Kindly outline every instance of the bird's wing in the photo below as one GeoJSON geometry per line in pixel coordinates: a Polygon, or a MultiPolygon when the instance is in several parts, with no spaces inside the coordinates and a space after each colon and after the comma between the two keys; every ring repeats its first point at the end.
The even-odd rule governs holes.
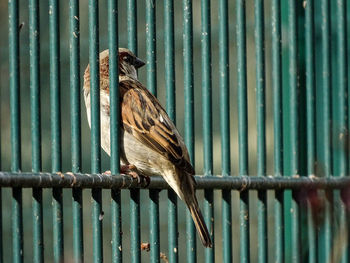
{"type": "Polygon", "coordinates": [[[121,116],[125,131],[131,134],[140,141],[151,149],[161,154],[170,160],[177,167],[191,174],[194,174],[194,170],[189,160],[189,156],[185,145],[175,126],[156,98],[138,81],[129,79],[129,80],[120,81],[119,85],[121,100],[121,116]]]}

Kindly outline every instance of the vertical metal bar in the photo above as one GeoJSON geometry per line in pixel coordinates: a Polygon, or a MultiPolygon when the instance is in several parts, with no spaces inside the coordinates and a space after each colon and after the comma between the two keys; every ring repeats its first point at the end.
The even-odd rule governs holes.
{"type": "MultiPolygon", "coordinates": [[[[228,0],[220,0],[219,5],[219,46],[220,54],[219,52],[220,68],[220,96],[221,136],[221,142],[222,176],[228,176],[231,174],[230,159],[230,128],[229,87],[229,58],[228,41],[229,37],[228,24],[228,0]]],[[[228,263],[232,261],[232,226],[231,203],[231,191],[223,190],[222,193],[222,220],[223,262],[228,263]]]]}
{"type": "MultiPolygon", "coordinates": [[[[193,25],[192,4],[192,0],[183,0],[183,46],[184,68],[184,77],[185,119],[185,136],[184,134],[185,143],[188,149],[191,161],[191,162],[195,168],[194,133],[194,90],[193,67],[193,25]]],[[[186,211],[186,226],[187,262],[192,263],[196,262],[196,235],[194,225],[189,211],[186,211]]]]}
{"type": "Polygon", "coordinates": [[[149,191],[150,203],[150,262],[160,262],[160,250],[159,229],[159,190],[155,189],[156,190],[151,190],[149,191]]]}
{"type": "Polygon", "coordinates": [[[147,87],[153,95],[157,96],[157,92],[156,87],[157,89],[156,62],[156,6],[156,2],[153,0],[147,0],[146,3],[146,44],[147,66],[147,87]]]}
{"type": "MultiPolygon", "coordinates": [[[[8,4],[9,20],[9,62],[10,84],[10,103],[11,125],[11,172],[19,172],[21,168],[21,146],[20,123],[20,88],[19,65],[19,28],[18,30],[19,15],[18,0],[9,0],[8,4]]],[[[13,245],[12,252],[13,256],[12,261],[18,263],[23,261],[23,233],[22,210],[22,188],[13,188],[12,195],[12,247],[13,245]]]]}
{"type": "MultiPolygon", "coordinates": [[[[59,8],[57,0],[49,0],[49,21],[50,43],[50,93],[51,115],[51,146],[52,172],[61,172],[61,129],[60,98],[60,63],[59,56],[60,58],[59,45],[59,8]]],[[[64,258],[63,243],[63,214],[62,193],[62,189],[58,188],[53,188],[53,238],[54,262],[63,262],[64,258]]]]}
{"type": "Polygon", "coordinates": [[[297,105],[298,105],[297,100],[297,50],[296,42],[297,44],[296,19],[296,5],[294,0],[288,0],[288,26],[289,26],[288,30],[289,66],[289,86],[288,88],[289,92],[288,96],[290,105],[289,106],[287,113],[291,123],[289,127],[293,127],[290,131],[289,129],[290,135],[288,141],[290,148],[284,150],[289,153],[291,157],[285,168],[288,172],[288,175],[294,175],[298,173],[298,157],[296,153],[298,152],[298,137],[297,130],[298,126],[297,105]]]}
{"type": "Polygon", "coordinates": [[[336,45],[337,56],[336,73],[337,85],[334,87],[335,93],[332,93],[335,95],[334,102],[336,102],[334,106],[333,121],[334,133],[332,137],[334,138],[333,145],[334,152],[333,154],[334,158],[333,173],[336,176],[345,176],[347,171],[346,154],[345,150],[346,148],[345,144],[346,140],[345,135],[347,134],[346,117],[346,107],[347,97],[345,96],[348,83],[346,73],[347,68],[346,43],[347,45],[346,36],[346,24],[345,20],[346,16],[345,9],[346,11],[346,1],[342,0],[337,0],[335,7],[336,21],[337,28],[336,33],[336,45]]]}
{"type": "MultiPolygon", "coordinates": [[[[166,109],[169,116],[174,123],[176,123],[176,111],[175,104],[176,106],[175,98],[176,100],[175,91],[175,67],[174,44],[174,5],[173,0],[165,0],[164,7],[164,37],[165,59],[165,72],[166,94],[166,109]]],[[[178,240],[177,211],[177,196],[173,190],[168,190],[168,254],[170,262],[178,262],[178,240]]]]}
{"type": "MultiPolygon", "coordinates": [[[[281,44],[281,5],[280,0],[273,0],[271,4],[271,19],[272,27],[271,31],[272,35],[272,77],[274,124],[274,176],[282,176],[283,172],[283,141],[282,110],[282,77],[281,44]]],[[[275,219],[275,262],[280,263],[284,262],[284,233],[283,229],[284,225],[283,209],[283,191],[275,191],[274,209],[275,219]]]]}
{"type": "Polygon", "coordinates": [[[74,258],[74,262],[78,263],[79,262],[83,262],[84,260],[84,256],[83,235],[83,208],[82,193],[82,189],[78,188],[74,188],[72,191],[73,207],[73,242],[74,258]]]}
{"type": "MultiPolygon", "coordinates": [[[[247,136],[248,132],[247,128],[248,124],[247,109],[247,71],[246,52],[246,27],[245,0],[237,0],[236,12],[237,12],[236,36],[237,40],[237,82],[238,95],[237,93],[238,117],[239,147],[239,176],[248,175],[248,140],[247,136]]],[[[250,262],[249,239],[249,195],[248,191],[242,191],[240,194],[240,262],[250,262]]]]}
{"type": "Polygon", "coordinates": [[[98,0],[90,0],[89,3],[89,57],[91,80],[90,79],[91,93],[91,156],[91,173],[99,173],[101,170],[101,163],[100,138],[100,99],[99,82],[100,78],[99,73],[99,33],[98,29],[99,25],[98,18],[98,0]]]}
{"type": "Polygon", "coordinates": [[[20,122],[20,94],[19,59],[19,31],[18,27],[19,21],[19,15],[18,0],[9,0],[8,8],[9,16],[9,62],[10,84],[10,97],[11,131],[11,170],[15,172],[21,170],[21,145],[20,122]]]}
{"type": "Polygon", "coordinates": [[[43,262],[43,250],[44,246],[43,239],[43,230],[42,203],[42,190],[41,188],[39,189],[33,189],[33,244],[34,248],[33,255],[33,262],[43,262]]]}
{"type": "Polygon", "coordinates": [[[321,0],[321,14],[322,16],[321,33],[322,65],[321,63],[322,71],[321,83],[322,101],[323,108],[322,115],[323,120],[322,123],[322,144],[319,145],[325,150],[320,150],[319,155],[320,164],[322,167],[322,174],[326,176],[330,176],[331,172],[331,160],[330,145],[331,141],[330,132],[330,93],[331,77],[330,44],[330,18],[329,11],[330,7],[329,0],[321,0]]]}
{"type": "Polygon", "coordinates": [[[309,247],[308,256],[308,262],[313,262],[313,263],[317,262],[317,244],[316,225],[316,221],[315,216],[313,213],[313,205],[311,202],[313,197],[315,197],[314,192],[310,192],[308,195],[309,199],[307,201],[307,217],[308,237],[308,249],[309,247]]]}
{"type": "Polygon", "coordinates": [[[307,161],[308,175],[315,175],[316,148],[315,133],[315,72],[314,41],[314,1],[312,0],[307,2],[305,9],[305,33],[306,55],[306,76],[307,114],[307,122],[308,126],[307,131],[307,139],[308,143],[307,152],[308,150],[307,156],[308,160],[307,161]]]}
{"type": "MultiPolygon", "coordinates": [[[[257,170],[258,176],[266,176],[266,146],[265,123],[265,114],[266,110],[265,101],[265,56],[264,33],[264,2],[259,0],[255,0],[254,4],[255,16],[255,45],[256,55],[255,53],[256,61],[256,101],[257,109],[256,107],[257,115],[257,170]]],[[[258,262],[263,263],[267,262],[267,202],[266,191],[258,191],[258,262]]]]}
{"type": "Polygon", "coordinates": [[[80,31],[79,0],[70,0],[70,12],[69,16],[70,26],[70,82],[71,118],[71,137],[72,171],[80,172],[82,164],[81,159],[81,122],[80,111],[81,107],[80,102],[80,31]]]}
{"type": "Polygon", "coordinates": [[[132,189],[134,190],[130,190],[130,195],[131,199],[130,204],[131,222],[130,220],[131,228],[131,262],[136,263],[141,261],[140,246],[140,203],[139,190],[137,189],[132,189]]]}
{"type": "MultiPolygon", "coordinates": [[[[320,4],[321,6],[321,14],[322,18],[321,27],[321,51],[322,53],[321,72],[322,70],[320,90],[321,96],[322,106],[320,106],[322,122],[321,121],[320,128],[321,140],[319,144],[318,161],[321,170],[320,174],[324,176],[331,176],[331,135],[330,130],[331,100],[330,98],[331,94],[330,90],[331,80],[331,69],[330,46],[330,4],[329,0],[321,0],[320,4]]],[[[326,262],[331,259],[332,234],[331,231],[331,211],[330,192],[325,191],[325,208],[324,218],[319,230],[319,247],[320,245],[319,254],[319,262],[326,262]]]]}
{"type": "MultiPolygon", "coordinates": [[[[109,40],[109,65],[110,91],[111,119],[110,123],[111,147],[111,173],[114,175],[120,173],[120,155],[119,151],[120,131],[120,120],[119,89],[118,85],[119,83],[118,60],[118,0],[108,0],[108,18],[109,40]]],[[[112,231],[112,262],[117,263],[122,263],[122,243],[121,210],[120,189],[111,189],[111,209],[112,231]]]]}
{"type": "Polygon", "coordinates": [[[59,8],[57,0],[49,0],[49,17],[50,39],[50,76],[51,118],[51,138],[52,142],[51,146],[52,158],[52,172],[57,172],[61,171],[61,127],[60,120],[61,122],[60,105],[60,52],[59,45],[60,41],[59,36],[59,8]]]}
{"type": "MultiPolygon", "coordinates": [[[[136,263],[141,262],[140,241],[140,191],[137,189],[131,189],[130,192],[130,217],[131,222],[130,223],[131,227],[130,231],[131,237],[131,262],[136,263]]],[[[136,0],[127,0],[127,17],[128,43],[128,47],[133,53],[137,55],[137,4],[136,0]]]]}
{"type": "MultiPolygon", "coordinates": [[[[335,4],[336,26],[336,53],[337,61],[335,66],[337,71],[336,77],[337,83],[333,90],[334,99],[333,128],[333,165],[333,176],[344,176],[348,175],[348,168],[347,143],[348,138],[345,138],[349,135],[347,125],[347,111],[346,113],[348,96],[346,96],[348,84],[347,73],[348,62],[347,57],[347,43],[346,34],[347,30],[346,21],[346,15],[347,5],[346,0],[338,0],[335,4]]],[[[347,220],[346,214],[347,212],[346,203],[342,202],[341,195],[341,191],[337,190],[333,191],[334,197],[333,207],[340,203],[340,211],[334,211],[336,218],[339,218],[339,225],[337,233],[335,236],[337,240],[341,240],[339,247],[339,258],[337,259],[333,258],[333,261],[339,260],[339,262],[349,262],[349,254],[347,242],[350,241],[346,238],[340,238],[344,235],[346,235],[349,226],[347,220]]]]}
{"type": "MultiPolygon", "coordinates": [[[[70,12],[69,16],[70,26],[70,94],[71,108],[70,112],[71,116],[71,143],[72,165],[72,172],[77,173],[81,172],[81,121],[80,112],[81,108],[80,101],[80,31],[79,0],[70,0],[70,12]]],[[[83,236],[83,216],[82,189],[78,188],[72,189],[73,211],[73,240],[74,260],[76,263],[80,263],[84,261],[83,236]]]]}
{"type": "Polygon", "coordinates": [[[120,172],[119,137],[120,112],[119,105],[119,80],[118,57],[118,0],[108,0],[108,18],[109,40],[109,81],[110,87],[111,125],[111,156],[111,168],[112,174],[117,174],[120,172]]]}
{"type": "MultiPolygon", "coordinates": [[[[298,160],[299,156],[298,151],[299,151],[298,144],[298,102],[297,98],[298,80],[297,55],[297,17],[296,2],[293,0],[288,0],[288,32],[289,72],[288,70],[289,76],[288,99],[288,106],[286,112],[286,116],[289,126],[285,128],[288,135],[286,138],[285,151],[287,160],[285,164],[285,174],[290,176],[297,175],[299,170],[299,165],[298,160]]],[[[299,262],[301,258],[300,249],[300,239],[299,216],[299,209],[296,192],[292,192],[291,209],[289,213],[291,220],[291,240],[292,262],[299,262]]]]}
{"type": "MultiPolygon", "coordinates": [[[[2,188],[0,188],[0,262],[4,262],[3,249],[3,216],[2,209],[3,207],[2,202],[3,198],[2,197],[2,188]]],[[[0,170],[1,168],[1,163],[0,165],[0,170]]]]}
{"type": "MultiPolygon", "coordinates": [[[[146,43],[147,65],[147,87],[153,95],[157,96],[157,92],[156,57],[156,1],[152,0],[146,0],[146,43]]],[[[159,228],[159,190],[149,190],[150,204],[150,262],[160,262],[160,251],[159,228]]]]}
{"type": "MultiPolygon", "coordinates": [[[[2,263],[3,261],[3,223],[2,214],[3,216],[2,209],[2,189],[0,186],[0,262],[2,263]]],[[[0,169],[2,172],[2,159],[1,152],[2,146],[1,135],[2,133],[0,129],[0,169]]],[[[0,109],[0,124],[1,122],[1,107],[0,109]]],[[[1,100],[1,96],[0,94],[0,98],[1,100]]]]}
{"type": "Polygon", "coordinates": [[[127,21],[128,41],[128,48],[137,55],[138,48],[137,50],[137,1],[135,0],[127,0],[127,21]]]}
{"type": "Polygon", "coordinates": [[[174,0],[165,0],[164,7],[164,33],[165,63],[165,76],[166,90],[167,112],[169,116],[174,123],[176,122],[176,107],[175,109],[176,104],[175,99],[176,101],[175,90],[175,68],[174,45],[174,0]]]}
{"type": "MultiPolygon", "coordinates": [[[[101,137],[100,130],[100,95],[99,84],[100,80],[99,71],[99,29],[98,6],[98,0],[89,0],[89,59],[91,79],[90,78],[91,106],[91,172],[96,174],[101,172],[101,160],[100,141],[101,137]]],[[[93,262],[103,262],[103,251],[102,228],[102,193],[101,189],[92,189],[92,215],[93,237],[93,262]]]]}
{"type": "MultiPolygon", "coordinates": [[[[346,14],[346,20],[345,18],[346,24],[345,22],[346,30],[346,41],[347,47],[346,52],[347,60],[350,61],[350,50],[348,46],[348,45],[350,42],[350,23],[349,25],[350,19],[350,5],[349,1],[347,1],[344,8],[346,11],[345,16],[346,14]]],[[[350,123],[350,99],[348,99],[347,109],[348,109],[347,113],[348,119],[347,117],[348,125],[348,141],[347,145],[348,149],[349,149],[347,153],[348,153],[347,159],[348,161],[348,174],[350,171],[350,123]]],[[[350,67],[348,66],[347,72],[348,86],[347,91],[349,97],[350,91],[350,87],[349,83],[350,75],[350,67]]],[[[350,240],[348,243],[348,248],[350,248],[350,240]]],[[[349,222],[350,222],[349,218],[348,221],[349,222]]]]}
{"type": "Polygon", "coordinates": [[[13,188],[12,197],[13,198],[12,205],[12,216],[11,220],[12,224],[12,236],[13,256],[12,261],[16,263],[24,262],[23,261],[23,224],[22,203],[22,188],[13,188]]]}
{"type": "Polygon", "coordinates": [[[121,191],[115,189],[111,191],[111,206],[112,234],[112,261],[113,263],[122,262],[122,230],[121,209],[121,191]]]}
{"type": "MultiPolygon", "coordinates": [[[[39,43],[40,39],[39,16],[39,5],[37,0],[31,0],[29,3],[29,26],[30,52],[30,87],[31,97],[30,95],[31,103],[31,131],[32,153],[32,172],[41,172],[41,135],[40,112],[40,54],[39,56],[40,48],[39,43]]],[[[32,211],[33,215],[33,262],[43,262],[43,234],[42,201],[42,189],[37,188],[33,188],[32,199],[33,207],[32,211]]]]}
{"type": "Polygon", "coordinates": [[[130,198],[131,196],[130,205],[130,210],[131,216],[130,220],[131,228],[131,262],[136,263],[141,261],[140,244],[140,203],[139,190],[137,189],[132,189],[134,190],[130,190],[130,198]]]}
{"type": "MultiPolygon", "coordinates": [[[[306,5],[305,10],[305,25],[306,69],[306,86],[307,130],[307,175],[315,175],[316,147],[316,140],[315,119],[316,115],[315,108],[315,72],[314,29],[314,0],[309,0],[306,5]]],[[[313,197],[315,192],[309,192],[310,197],[307,201],[307,213],[308,235],[308,240],[309,252],[308,259],[310,263],[317,262],[317,249],[316,228],[311,199],[313,197]]]]}
{"type": "MultiPolygon", "coordinates": [[[[202,75],[202,82],[203,122],[203,133],[204,155],[204,176],[211,176],[213,173],[213,154],[212,131],[212,98],[211,75],[211,31],[210,0],[201,0],[201,33],[202,75]]],[[[204,193],[205,198],[204,203],[204,218],[208,227],[209,233],[211,233],[211,238],[213,245],[212,249],[209,248],[205,249],[205,262],[214,262],[215,258],[214,225],[214,211],[213,190],[205,190],[204,193]]]]}
{"type": "Polygon", "coordinates": [[[31,97],[30,95],[31,103],[31,130],[32,152],[32,172],[39,172],[41,169],[41,137],[40,114],[40,59],[39,48],[40,50],[39,41],[40,34],[39,31],[39,6],[37,0],[29,0],[29,23],[30,57],[30,85],[31,97]]]}
{"type": "MultiPolygon", "coordinates": [[[[3,208],[2,203],[2,189],[0,186],[0,262],[2,263],[4,258],[3,255],[3,220],[2,215],[3,217],[2,208],[3,208]]],[[[2,164],[1,151],[2,147],[1,136],[1,129],[0,131],[0,170],[2,170],[2,164]]],[[[1,108],[0,110],[0,124],[1,122],[1,108]]],[[[1,100],[1,95],[0,98],[1,100]]]]}

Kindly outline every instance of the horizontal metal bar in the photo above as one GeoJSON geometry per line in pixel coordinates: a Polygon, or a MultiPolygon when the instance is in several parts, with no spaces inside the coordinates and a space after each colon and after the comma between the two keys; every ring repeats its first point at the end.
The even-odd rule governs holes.
{"type": "MultiPolygon", "coordinates": [[[[144,188],[149,189],[170,189],[168,185],[162,177],[158,176],[154,176],[150,177],[149,185],[144,179],[139,183],[137,179],[126,175],[119,175],[111,176],[103,174],[59,173],[24,173],[0,172],[0,187],[19,187],[30,188],[34,187],[47,188],[71,188],[78,187],[83,188],[126,189],[144,188]]],[[[350,187],[350,177],[286,177],[268,176],[264,177],[252,176],[213,176],[209,177],[201,176],[194,176],[197,184],[197,189],[225,189],[230,190],[268,190],[291,189],[295,190],[306,189],[344,189],[350,187]]]]}

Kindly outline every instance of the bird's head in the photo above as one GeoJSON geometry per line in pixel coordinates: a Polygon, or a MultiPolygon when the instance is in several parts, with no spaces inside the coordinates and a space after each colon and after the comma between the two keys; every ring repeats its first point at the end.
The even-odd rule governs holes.
{"type": "Polygon", "coordinates": [[[119,48],[119,75],[122,76],[128,76],[137,79],[137,74],[136,69],[140,68],[141,67],[146,64],[142,61],[142,60],[135,56],[135,54],[128,49],[124,48],[119,48]]]}

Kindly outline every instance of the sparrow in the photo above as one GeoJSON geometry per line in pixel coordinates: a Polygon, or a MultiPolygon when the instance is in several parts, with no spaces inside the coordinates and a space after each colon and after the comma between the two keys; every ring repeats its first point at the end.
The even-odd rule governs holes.
{"type": "MultiPolygon", "coordinates": [[[[190,212],[202,243],[206,247],[212,247],[212,242],[197,201],[195,193],[196,183],[194,177],[195,172],[189,157],[188,151],[182,138],[175,126],[158,100],[144,85],[138,81],[137,69],[146,64],[126,48],[119,48],[119,85],[121,124],[120,141],[121,171],[134,171],[145,176],[161,175],[179,197],[187,206],[190,212]]],[[[110,112],[109,89],[109,50],[104,50],[100,55],[100,105],[101,127],[101,148],[110,156],[110,112]]],[[[90,71],[88,65],[84,74],[84,96],[89,126],[91,127],[90,106],[90,71]]]]}

